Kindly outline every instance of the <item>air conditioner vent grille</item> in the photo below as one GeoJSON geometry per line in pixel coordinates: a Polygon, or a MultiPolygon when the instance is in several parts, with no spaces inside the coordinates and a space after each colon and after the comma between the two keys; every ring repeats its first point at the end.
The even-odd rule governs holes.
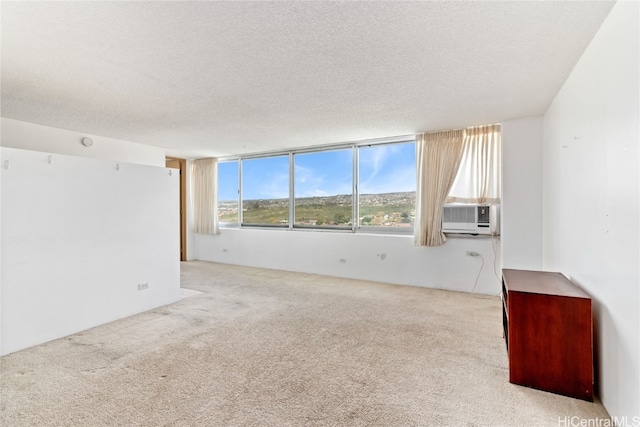
{"type": "Polygon", "coordinates": [[[443,212],[443,223],[468,223],[472,224],[476,223],[476,217],[475,212],[476,206],[446,206],[443,212]]]}

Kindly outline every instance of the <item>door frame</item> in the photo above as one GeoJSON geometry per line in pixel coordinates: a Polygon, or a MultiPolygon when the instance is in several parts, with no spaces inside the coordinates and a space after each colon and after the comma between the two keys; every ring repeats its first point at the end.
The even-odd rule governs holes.
{"type": "Polygon", "coordinates": [[[180,177],[180,261],[187,261],[187,245],[186,238],[187,240],[186,212],[187,214],[186,205],[187,188],[186,183],[187,178],[186,167],[187,163],[186,159],[168,156],[166,156],[166,163],[170,161],[177,161],[180,165],[179,169],[180,177]]]}

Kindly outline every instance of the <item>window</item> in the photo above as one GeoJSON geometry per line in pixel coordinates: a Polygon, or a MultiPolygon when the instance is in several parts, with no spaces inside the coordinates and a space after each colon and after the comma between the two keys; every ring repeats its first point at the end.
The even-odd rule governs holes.
{"type": "Polygon", "coordinates": [[[396,233],[411,232],[415,213],[415,141],[405,139],[398,142],[377,141],[373,143],[335,145],[312,150],[293,150],[260,157],[255,156],[227,161],[221,160],[219,164],[219,217],[221,225],[266,226],[293,229],[327,229],[356,231],[361,230],[391,231],[396,233]],[[238,206],[243,206],[239,213],[238,206]]]}
{"type": "Polygon", "coordinates": [[[218,214],[220,223],[230,225],[239,223],[239,214],[238,210],[239,202],[239,189],[238,185],[239,173],[238,166],[239,162],[235,159],[234,161],[222,162],[218,163],[218,214]]]}
{"type": "Polygon", "coordinates": [[[306,227],[351,227],[353,215],[353,149],[344,149],[339,150],[294,154],[294,176],[295,226],[306,227]]]}
{"type": "Polygon", "coordinates": [[[288,226],[289,222],[289,156],[275,156],[241,160],[242,176],[242,225],[248,225],[288,226]]]}
{"type": "Polygon", "coordinates": [[[362,227],[400,227],[408,229],[412,227],[415,216],[416,179],[415,158],[415,144],[411,142],[384,144],[359,147],[359,202],[358,225],[362,227]]]}

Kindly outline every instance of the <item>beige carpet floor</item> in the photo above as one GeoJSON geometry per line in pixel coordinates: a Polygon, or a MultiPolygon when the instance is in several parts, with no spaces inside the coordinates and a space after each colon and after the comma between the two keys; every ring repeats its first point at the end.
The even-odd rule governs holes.
{"type": "Polygon", "coordinates": [[[182,263],[182,288],[200,291],[174,304],[2,357],[0,369],[0,426],[459,426],[464,425],[525,426],[558,426],[561,420],[608,418],[603,406],[508,383],[508,360],[502,335],[500,299],[461,293],[200,262],[182,263]]]}

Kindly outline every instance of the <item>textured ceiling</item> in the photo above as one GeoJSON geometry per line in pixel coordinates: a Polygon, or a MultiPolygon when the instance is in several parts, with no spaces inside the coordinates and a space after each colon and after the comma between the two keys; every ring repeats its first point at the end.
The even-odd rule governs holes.
{"type": "Polygon", "coordinates": [[[490,123],[544,112],[612,7],[612,2],[238,2],[15,2],[1,1],[1,25],[2,62],[1,103],[3,117],[164,147],[174,154],[192,157],[235,154],[367,139],[490,123]]]}

